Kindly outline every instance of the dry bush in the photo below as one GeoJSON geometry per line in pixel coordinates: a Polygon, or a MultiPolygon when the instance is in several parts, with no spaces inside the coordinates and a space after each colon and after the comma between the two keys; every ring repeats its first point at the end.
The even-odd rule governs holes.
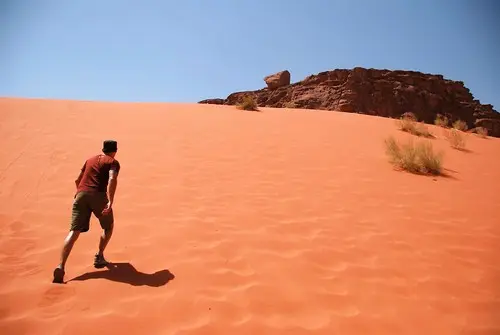
{"type": "Polygon", "coordinates": [[[417,120],[417,118],[415,114],[411,112],[406,112],[401,115],[401,119],[405,119],[412,120],[416,122],[417,120]]]}
{"type": "Polygon", "coordinates": [[[393,137],[390,137],[385,140],[386,154],[388,155],[390,163],[398,167],[411,172],[418,172],[419,169],[416,158],[416,154],[414,150],[411,150],[411,147],[407,147],[403,148],[399,145],[393,137]]]}
{"type": "Polygon", "coordinates": [[[256,111],[258,110],[258,106],[255,100],[252,96],[245,96],[242,101],[238,106],[239,109],[250,111],[256,111]]]}
{"type": "Polygon", "coordinates": [[[488,132],[487,128],[481,127],[476,127],[475,131],[478,135],[479,136],[482,138],[487,138],[488,134],[488,132]]]}
{"type": "Polygon", "coordinates": [[[453,127],[446,135],[446,136],[452,148],[459,150],[465,150],[466,142],[465,136],[458,130],[454,128],[453,127]]]}
{"type": "Polygon", "coordinates": [[[295,102],[292,101],[284,103],[284,108],[297,108],[297,106],[295,102]]]}
{"type": "Polygon", "coordinates": [[[407,132],[411,133],[415,132],[417,119],[413,113],[409,112],[401,115],[400,119],[396,120],[398,125],[401,130],[407,132]]]}
{"type": "Polygon", "coordinates": [[[422,122],[418,122],[416,117],[412,112],[408,112],[403,114],[399,120],[397,120],[399,129],[417,136],[428,137],[432,137],[432,134],[430,133],[426,124],[422,122]]]}
{"type": "Polygon", "coordinates": [[[386,153],[388,156],[391,163],[397,167],[412,173],[438,175],[442,173],[442,160],[443,156],[442,152],[438,153],[434,152],[431,142],[426,141],[415,144],[411,141],[401,145],[391,136],[385,140],[386,153]]]}
{"type": "Polygon", "coordinates": [[[437,114],[437,116],[434,122],[435,125],[445,128],[447,128],[449,124],[449,120],[447,117],[440,114],[437,114]]]}
{"type": "Polygon", "coordinates": [[[397,120],[397,124],[400,130],[411,133],[415,133],[416,129],[416,122],[410,119],[402,117],[401,119],[397,120]]]}
{"type": "Polygon", "coordinates": [[[421,166],[421,171],[424,173],[428,173],[438,175],[442,173],[442,169],[443,153],[441,152],[435,152],[433,148],[431,143],[427,142],[417,144],[417,150],[419,159],[421,166]]]}
{"type": "Polygon", "coordinates": [[[468,127],[466,123],[464,121],[460,120],[456,120],[453,124],[453,128],[460,131],[467,131],[468,127]]]}
{"type": "Polygon", "coordinates": [[[428,129],[428,127],[425,123],[421,122],[419,122],[416,127],[416,134],[414,135],[425,137],[431,137],[433,136],[428,129]]]}

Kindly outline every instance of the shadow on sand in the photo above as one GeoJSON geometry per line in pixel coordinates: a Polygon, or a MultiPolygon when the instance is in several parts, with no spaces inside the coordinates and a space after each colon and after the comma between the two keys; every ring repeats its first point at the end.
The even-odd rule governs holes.
{"type": "Polygon", "coordinates": [[[460,180],[454,175],[459,173],[458,172],[450,169],[444,168],[441,172],[441,173],[437,175],[426,173],[414,171],[413,172],[407,171],[401,168],[396,167],[392,168],[396,171],[426,177],[430,178],[436,181],[440,178],[455,180],[460,180]]]}
{"type": "Polygon", "coordinates": [[[440,176],[441,177],[446,179],[459,180],[456,176],[459,173],[456,171],[451,169],[445,168],[444,168],[440,176]]]}
{"type": "Polygon", "coordinates": [[[69,281],[83,281],[93,279],[104,279],[129,284],[135,286],[145,286],[158,287],[166,285],[170,281],[176,277],[167,269],[148,274],[137,271],[131,263],[108,263],[107,270],[101,271],[88,272],[72,279],[69,281]]]}
{"type": "Polygon", "coordinates": [[[471,154],[475,153],[473,151],[467,148],[456,148],[454,149],[465,153],[471,154]]]}

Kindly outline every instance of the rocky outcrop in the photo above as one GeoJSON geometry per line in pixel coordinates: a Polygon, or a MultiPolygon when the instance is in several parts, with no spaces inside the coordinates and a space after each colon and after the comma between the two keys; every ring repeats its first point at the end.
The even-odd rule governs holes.
{"type": "MultiPolygon", "coordinates": [[[[273,86],[254,91],[238,92],[231,94],[223,100],[225,105],[234,105],[240,103],[245,96],[252,95],[260,107],[285,107],[294,106],[298,108],[338,111],[374,115],[397,118],[406,112],[413,112],[418,119],[427,123],[432,123],[438,114],[445,115],[452,122],[458,119],[465,121],[470,129],[481,126],[487,128],[490,136],[500,137],[500,114],[494,110],[492,105],[485,105],[476,100],[463,82],[449,80],[440,75],[429,74],[413,71],[396,71],[362,68],[358,67],[353,69],[339,69],[331,71],[327,71],[312,75],[299,82],[279,87],[273,86]]],[[[218,98],[214,101],[220,102],[218,98]]]]}
{"type": "Polygon", "coordinates": [[[268,89],[272,89],[271,90],[290,85],[291,76],[289,71],[285,70],[265,77],[264,80],[266,82],[268,89]]]}
{"type": "Polygon", "coordinates": [[[475,126],[478,127],[486,128],[488,131],[488,135],[496,137],[500,137],[500,118],[496,118],[498,119],[477,119],[475,122],[475,126]]]}
{"type": "Polygon", "coordinates": [[[197,103],[204,104],[210,104],[223,105],[225,103],[225,99],[216,98],[214,99],[208,99],[200,101],[197,103]]]}

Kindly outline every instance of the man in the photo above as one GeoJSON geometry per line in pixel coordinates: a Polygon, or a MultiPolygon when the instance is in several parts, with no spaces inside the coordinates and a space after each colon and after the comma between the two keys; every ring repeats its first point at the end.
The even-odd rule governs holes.
{"type": "Polygon", "coordinates": [[[104,140],[102,150],[103,154],[99,154],[88,159],[84,164],[78,177],[75,181],[76,187],[72,210],[72,217],[70,231],[65,240],[61,255],[60,263],[53,272],[53,283],[62,283],[65,273],[65,267],[67,259],[74,245],[80,234],[89,230],[90,220],[92,212],[98,218],[103,231],[100,239],[98,252],[94,257],[94,266],[97,268],[103,268],[108,264],[104,257],[104,251],[112,235],[114,223],[113,209],[112,209],[120,166],[119,162],[114,158],[117,152],[117,142],[112,140],[104,140]]]}

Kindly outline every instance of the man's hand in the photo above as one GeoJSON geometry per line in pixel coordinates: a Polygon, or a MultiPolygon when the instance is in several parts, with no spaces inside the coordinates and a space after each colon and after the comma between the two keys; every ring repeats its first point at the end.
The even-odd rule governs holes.
{"type": "Polygon", "coordinates": [[[102,213],[103,215],[107,215],[111,212],[112,208],[112,203],[113,202],[109,201],[106,206],[103,210],[102,213]]]}
{"type": "Polygon", "coordinates": [[[77,189],[80,183],[82,178],[82,174],[80,174],[80,175],[75,181],[75,185],[77,189]]]}

